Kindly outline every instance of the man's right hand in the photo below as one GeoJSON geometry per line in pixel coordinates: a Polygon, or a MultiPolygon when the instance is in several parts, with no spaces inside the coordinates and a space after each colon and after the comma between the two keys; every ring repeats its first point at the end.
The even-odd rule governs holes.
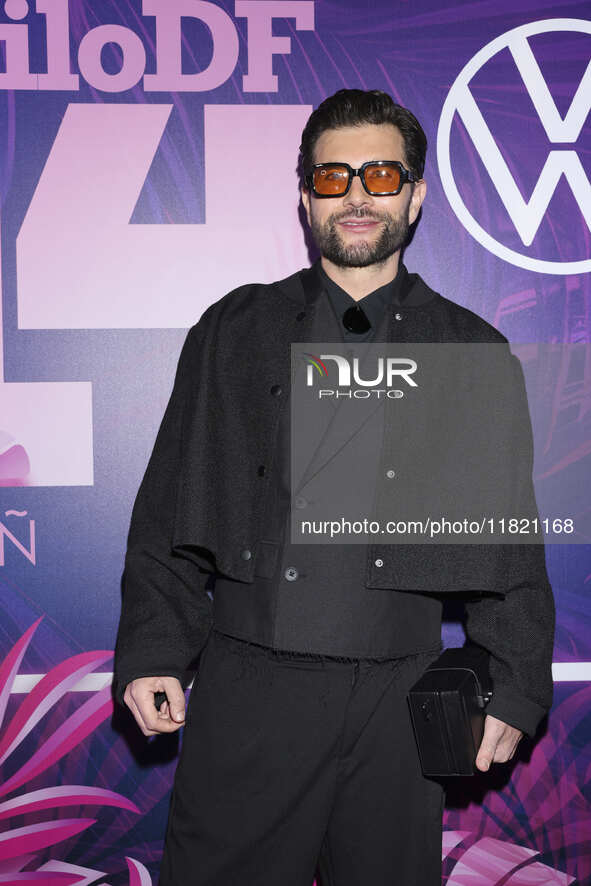
{"type": "Polygon", "coordinates": [[[185,697],[181,684],[176,677],[140,677],[127,684],[123,699],[133,714],[138,725],[144,735],[149,736],[177,731],[185,723],[185,697]],[[157,710],[154,701],[154,696],[156,692],[165,692],[167,697],[157,710]]]}

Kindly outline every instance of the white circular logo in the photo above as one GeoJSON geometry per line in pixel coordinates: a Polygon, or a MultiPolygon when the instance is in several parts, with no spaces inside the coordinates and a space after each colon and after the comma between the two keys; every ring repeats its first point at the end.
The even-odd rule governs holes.
{"type": "Polygon", "coordinates": [[[524,199],[511,171],[470,90],[471,81],[484,65],[502,50],[509,49],[524,86],[550,143],[574,144],[580,135],[591,108],[591,60],[588,65],[565,116],[561,117],[528,41],[528,37],[549,32],[576,32],[591,35],[591,22],[577,19],[550,19],[519,26],[498,37],[485,46],[468,62],[452,85],[442,109],[437,136],[437,159],[444,191],[454,212],[467,231],[485,248],[507,262],[526,269],[551,274],[577,274],[591,271],[591,258],[572,261],[553,261],[536,258],[506,246],[485,230],[468,209],[458,190],[452,169],[450,151],[452,124],[455,114],[459,116],[524,247],[531,244],[544,218],[559,181],[564,175],[585,222],[591,232],[591,184],[576,151],[562,147],[549,153],[528,201],[524,199]]]}

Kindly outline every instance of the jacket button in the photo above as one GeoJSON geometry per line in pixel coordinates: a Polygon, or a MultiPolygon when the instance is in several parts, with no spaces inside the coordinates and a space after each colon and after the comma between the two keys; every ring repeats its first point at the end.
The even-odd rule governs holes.
{"type": "Polygon", "coordinates": [[[266,466],[264,465],[259,465],[257,470],[258,476],[264,476],[266,472],[266,466]]]}
{"type": "Polygon", "coordinates": [[[272,395],[277,396],[281,395],[282,391],[281,385],[277,384],[271,387],[270,391],[272,395]]]}
{"type": "Polygon", "coordinates": [[[394,315],[395,320],[400,321],[402,318],[402,314],[398,312],[397,311],[394,315]]]}
{"type": "Polygon", "coordinates": [[[301,509],[306,507],[308,503],[306,498],[301,496],[297,496],[295,500],[295,504],[296,508],[301,509]]]}
{"type": "Polygon", "coordinates": [[[296,316],[296,320],[301,321],[306,316],[306,312],[304,311],[300,311],[296,316]]]}
{"type": "Polygon", "coordinates": [[[395,471],[392,469],[388,469],[386,472],[386,476],[390,479],[394,478],[395,476],[395,471]]]}
{"type": "Polygon", "coordinates": [[[375,565],[378,567],[382,567],[383,565],[383,560],[379,558],[375,560],[375,565]]]}
{"type": "Polygon", "coordinates": [[[244,560],[248,560],[251,558],[252,554],[250,550],[248,549],[243,549],[241,552],[241,558],[244,560]]]}
{"type": "Polygon", "coordinates": [[[288,581],[293,581],[297,579],[298,575],[298,571],[296,567],[291,566],[287,567],[284,573],[285,577],[288,581]]]}

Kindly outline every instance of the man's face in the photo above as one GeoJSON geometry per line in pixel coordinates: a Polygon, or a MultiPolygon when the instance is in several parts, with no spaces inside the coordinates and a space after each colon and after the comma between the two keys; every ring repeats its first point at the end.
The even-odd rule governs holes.
{"type": "MultiPolygon", "coordinates": [[[[320,198],[302,188],[302,199],[314,239],[322,255],[338,267],[362,267],[383,262],[400,249],[407,238],[409,227],[416,219],[426,192],[425,182],[405,183],[400,193],[393,196],[371,196],[365,190],[358,175],[352,178],[349,192],[342,197],[320,198]]],[[[314,163],[345,162],[357,169],[367,160],[400,160],[407,169],[402,134],[392,124],[366,125],[326,130],[319,138],[315,147],[314,163]]]]}

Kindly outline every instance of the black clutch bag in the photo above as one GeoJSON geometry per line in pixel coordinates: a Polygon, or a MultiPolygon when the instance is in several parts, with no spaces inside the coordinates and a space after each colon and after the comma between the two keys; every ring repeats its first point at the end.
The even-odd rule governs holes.
{"type": "Polygon", "coordinates": [[[489,672],[489,653],[483,648],[474,644],[467,644],[463,647],[448,648],[427,668],[425,672],[409,691],[408,700],[423,773],[427,776],[471,775],[476,771],[475,762],[484,731],[485,709],[493,694],[493,687],[489,672]]]}

